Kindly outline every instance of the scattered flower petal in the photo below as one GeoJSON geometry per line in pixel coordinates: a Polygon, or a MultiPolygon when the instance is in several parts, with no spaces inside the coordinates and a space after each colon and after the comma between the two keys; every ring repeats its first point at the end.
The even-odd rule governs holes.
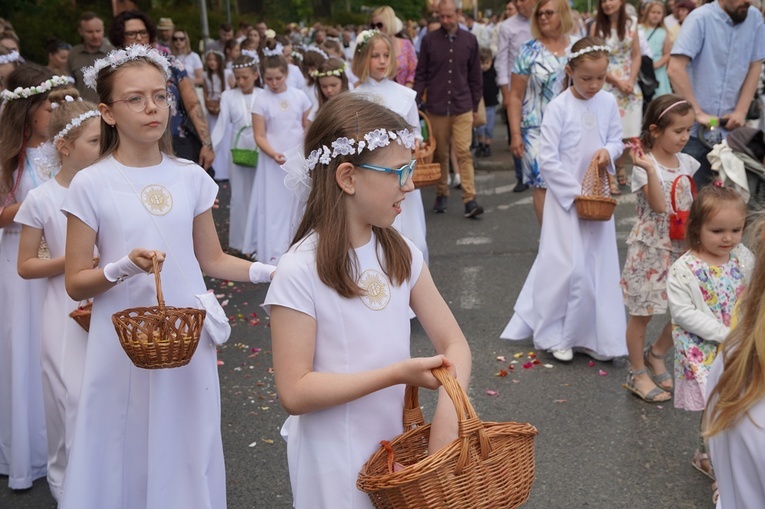
{"type": "Polygon", "coordinates": [[[512,365],[520,363],[516,360],[514,360],[512,361],[511,362],[512,365]]]}
{"type": "Polygon", "coordinates": [[[487,388],[486,393],[489,396],[498,396],[499,394],[498,392],[487,388]]]}
{"type": "Polygon", "coordinates": [[[568,402],[567,401],[566,399],[559,399],[552,401],[557,404],[564,403],[568,402]]]}
{"type": "Polygon", "coordinates": [[[516,353],[515,355],[514,353],[514,358],[517,359],[521,358],[524,355],[521,353],[516,353]]]}
{"type": "Polygon", "coordinates": [[[218,360],[217,362],[217,366],[221,366],[225,364],[224,363],[222,360],[218,360]]]}
{"type": "Polygon", "coordinates": [[[498,356],[497,355],[496,360],[501,362],[505,362],[506,360],[505,356],[498,356]]]}
{"type": "Polygon", "coordinates": [[[256,446],[257,444],[257,442],[254,442],[250,443],[248,447],[250,447],[251,448],[256,446]]]}
{"type": "Polygon", "coordinates": [[[529,352],[528,355],[528,357],[533,358],[537,357],[536,356],[535,352],[529,352]]]}
{"type": "Polygon", "coordinates": [[[542,365],[546,368],[552,368],[555,366],[552,364],[544,364],[542,365]]]}
{"type": "Polygon", "coordinates": [[[495,373],[495,376],[504,377],[505,377],[509,374],[508,373],[506,370],[502,369],[497,373],[495,373]]]}
{"type": "Polygon", "coordinates": [[[603,370],[599,370],[598,373],[599,376],[607,376],[608,374],[607,372],[603,370]]]}
{"type": "Polygon", "coordinates": [[[594,367],[595,366],[595,362],[592,360],[591,359],[588,363],[589,368],[590,367],[594,367]]]}
{"type": "Polygon", "coordinates": [[[522,365],[524,366],[521,366],[525,369],[529,369],[533,368],[533,364],[532,362],[528,362],[522,365]]]}

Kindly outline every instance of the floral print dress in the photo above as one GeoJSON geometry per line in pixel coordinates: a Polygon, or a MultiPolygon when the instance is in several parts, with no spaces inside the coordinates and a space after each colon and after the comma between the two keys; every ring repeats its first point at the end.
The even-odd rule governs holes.
{"type": "MultiPolygon", "coordinates": [[[[684,240],[671,240],[669,234],[669,213],[658,213],[653,211],[648,202],[645,194],[648,178],[644,169],[634,165],[632,175],[632,190],[636,195],[637,220],[627,240],[628,250],[620,282],[623,292],[624,302],[629,314],[633,316],[652,316],[666,313],[668,307],[667,292],[667,277],[670,266],[686,249],[684,240]]],[[[693,176],[699,166],[698,162],[687,154],[677,153],[678,167],[671,168],[661,165],[649,154],[662,182],[666,207],[670,210],[672,184],[677,177],[684,175],[693,176]]],[[[679,180],[675,193],[677,210],[689,210],[692,200],[688,179],[679,180]]]]}
{"type": "Polygon", "coordinates": [[[522,169],[525,183],[537,188],[543,188],[547,187],[539,172],[538,161],[538,154],[541,137],[541,127],[543,112],[549,102],[560,92],[565,75],[564,70],[570,50],[570,43],[563,56],[556,56],[551,52],[536,38],[522,45],[512,70],[513,74],[528,77],[526,89],[523,100],[521,116],[521,132],[524,145],[524,153],[522,159],[522,169]]]}
{"type": "MultiPolygon", "coordinates": [[[[610,49],[608,72],[618,80],[631,80],[632,68],[632,51],[633,39],[639,35],[634,21],[627,29],[623,40],[619,40],[617,30],[612,28],[610,36],[606,40],[606,44],[610,49]]],[[[632,94],[625,94],[613,85],[606,83],[602,89],[611,93],[616,97],[622,121],[623,135],[624,139],[636,137],[640,135],[643,96],[636,79],[632,94]]]]}
{"type": "MultiPolygon", "coordinates": [[[[706,403],[706,387],[707,379],[712,363],[716,357],[720,343],[706,340],[673,324],[672,336],[675,348],[675,408],[696,411],[704,410],[706,403]]],[[[725,326],[729,327],[735,304],[745,287],[745,278],[738,259],[733,253],[728,262],[720,266],[710,265],[689,253],[682,258],[695,278],[694,283],[698,285],[705,303],[709,308],[725,326]]]]}

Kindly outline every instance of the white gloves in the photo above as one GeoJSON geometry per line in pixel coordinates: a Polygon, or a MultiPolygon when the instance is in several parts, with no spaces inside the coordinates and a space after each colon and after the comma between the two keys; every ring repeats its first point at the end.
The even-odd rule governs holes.
{"type": "Polygon", "coordinates": [[[271,276],[276,270],[276,266],[266,264],[259,262],[254,262],[249,269],[249,278],[252,283],[266,283],[271,281],[271,276]]]}
{"type": "Polygon", "coordinates": [[[130,277],[140,274],[144,274],[148,273],[130,260],[128,256],[125,256],[117,261],[112,263],[108,263],[104,268],[104,275],[108,281],[119,283],[130,277]]]}

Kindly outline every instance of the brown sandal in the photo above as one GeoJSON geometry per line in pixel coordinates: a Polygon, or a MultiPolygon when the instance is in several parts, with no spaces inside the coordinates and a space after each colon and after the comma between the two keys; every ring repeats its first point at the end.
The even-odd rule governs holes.
{"type": "Polygon", "coordinates": [[[627,184],[627,176],[624,167],[620,167],[616,169],[616,178],[619,185],[620,186],[626,186],[627,184]]]}
{"type": "Polygon", "coordinates": [[[672,394],[658,386],[655,387],[646,393],[641,393],[636,387],[634,378],[638,375],[648,374],[648,370],[644,369],[632,372],[634,371],[629,371],[626,382],[621,386],[637,397],[638,397],[644,401],[650,403],[663,403],[671,401],[672,394]],[[663,394],[669,396],[665,399],[659,399],[663,394]]]}
{"type": "Polygon", "coordinates": [[[621,195],[621,191],[619,187],[619,186],[614,178],[611,174],[608,174],[608,178],[610,190],[610,194],[613,195],[621,195]]]}

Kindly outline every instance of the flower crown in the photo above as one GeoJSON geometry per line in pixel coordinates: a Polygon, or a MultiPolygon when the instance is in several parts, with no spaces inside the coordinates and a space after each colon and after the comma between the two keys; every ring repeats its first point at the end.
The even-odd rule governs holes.
{"type": "Polygon", "coordinates": [[[140,59],[146,59],[156,64],[163,70],[166,79],[170,79],[170,64],[167,58],[154,48],[147,45],[141,45],[135,44],[123,49],[115,49],[108,53],[106,57],[96,60],[92,66],[83,69],[83,80],[86,86],[94,90],[96,90],[98,76],[100,71],[108,67],[112,69],[116,69],[128,62],[140,59]]]}
{"type": "Polygon", "coordinates": [[[205,51],[205,58],[210,54],[214,54],[219,56],[223,59],[225,60],[225,54],[222,52],[218,50],[212,49],[205,51]]]}
{"type": "Polygon", "coordinates": [[[273,49],[263,48],[263,55],[268,57],[283,56],[284,46],[280,43],[276,43],[275,47],[273,49]]]}
{"type": "MultiPolygon", "coordinates": [[[[76,100],[70,95],[66,95],[64,98],[65,102],[73,102],[76,100]]],[[[59,103],[58,102],[54,102],[52,103],[51,104],[51,109],[53,110],[59,107],[59,103]]],[[[77,101],[82,101],[82,97],[78,97],[77,101]]]]}
{"type": "Polygon", "coordinates": [[[90,110],[74,118],[59,132],[53,137],[53,144],[57,143],[58,140],[63,138],[73,129],[79,127],[82,123],[91,118],[96,117],[100,117],[101,113],[97,110],[90,110]]]}
{"type": "Polygon", "coordinates": [[[253,59],[257,63],[259,63],[259,56],[257,52],[258,51],[244,49],[246,50],[241,50],[241,54],[245,56],[247,56],[253,59]]]}
{"type": "Polygon", "coordinates": [[[274,39],[276,36],[276,32],[272,29],[267,29],[264,34],[267,41],[269,39],[274,39]]]}
{"type": "Polygon", "coordinates": [[[568,60],[570,61],[588,53],[599,51],[610,53],[610,49],[608,46],[600,45],[594,46],[588,46],[578,51],[569,54],[568,60]]]}
{"type": "Polygon", "coordinates": [[[347,64],[343,61],[342,67],[338,69],[331,70],[324,72],[314,71],[310,73],[310,76],[315,79],[332,76],[336,77],[340,77],[346,72],[347,64]]]}
{"type": "Polygon", "coordinates": [[[321,49],[315,46],[307,46],[304,51],[309,52],[313,52],[317,53],[321,55],[326,59],[330,58],[329,57],[328,54],[321,49]]]}
{"type": "Polygon", "coordinates": [[[259,65],[260,62],[256,52],[248,50],[243,50],[242,55],[246,56],[251,58],[251,61],[245,63],[237,64],[232,64],[231,69],[241,69],[248,68],[259,65]]]}
{"type": "Polygon", "coordinates": [[[318,164],[328,165],[332,159],[342,156],[360,154],[365,148],[369,151],[390,145],[392,139],[409,149],[415,148],[415,134],[408,129],[394,131],[383,129],[377,129],[363,135],[363,139],[357,140],[353,138],[341,137],[331,143],[332,150],[325,145],[318,149],[312,151],[306,159],[303,155],[301,147],[297,147],[285,152],[286,162],[281,167],[287,174],[284,179],[285,186],[296,194],[301,203],[307,201],[312,185],[311,171],[315,169],[318,164]]]}
{"type": "Polygon", "coordinates": [[[5,55],[0,55],[0,65],[11,63],[15,62],[20,60],[20,55],[16,50],[12,50],[11,52],[5,55]]]}
{"type": "Polygon", "coordinates": [[[70,79],[68,76],[54,76],[39,85],[25,88],[19,87],[12,91],[8,90],[4,90],[0,96],[4,100],[9,102],[18,99],[26,99],[34,95],[45,93],[49,92],[53,88],[68,84],[70,79]]]}
{"type": "Polygon", "coordinates": [[[292,51],[291,53],[291,57],[294,59],[296,59],[302,62],[304,58],[302,53],[301,53],[298,51],[292,51]]]}
{"type": "Polygon", "coordinates": [[[366,45],[373,36],[382,33],[378,30],[374,29],[368,29],[359,33],[356,39],[356,51],[360,51],[363,46],[366,45]]]}

